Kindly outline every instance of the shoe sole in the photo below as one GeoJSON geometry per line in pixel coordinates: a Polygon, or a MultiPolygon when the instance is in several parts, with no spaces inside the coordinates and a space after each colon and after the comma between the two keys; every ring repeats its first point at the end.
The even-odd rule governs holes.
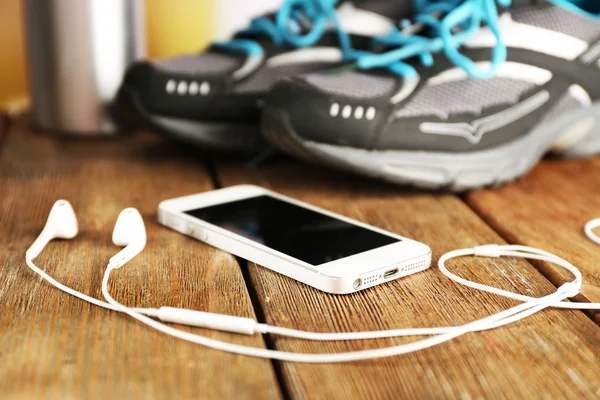
{"type": "Polygon", "coordinates": [[[155,115],[147,111],[143,105],[135,88],[124,86],[119,91],[113,109],[113,115],[116,121],[127,129],[147,128],[164,136],[207,150],[249,153],[254,152],[264,147],[264,142],[260,132],[259,124],[227,123],[208,123],[176,118],[155,115]]]}
{"type": "Polygon", "coordinates": [[[463,153],[452,153],[413,151],[374,151],[333,145],[304,140],[295,132],[284,109],[270,108],[264,111],[262,126],[264,134],[267,140],[277,147],[304,160],[397,184],[412,186],[424,189],[441,189],[456,192],[462,192],[483,187],[498,186],[520,178],[530,171],[547,152],[553,152],[565,157],[586,157],[600,153],[600,103],[595,103],[589,107],[568,113],[549,124],[538,127],[526,135],[505,145],[482,151],[463,153]],[[558,142],[562,143],[560,151],[556,149],[558,142]],[[586,123],[584,131],[581,123],[586,123]]]}

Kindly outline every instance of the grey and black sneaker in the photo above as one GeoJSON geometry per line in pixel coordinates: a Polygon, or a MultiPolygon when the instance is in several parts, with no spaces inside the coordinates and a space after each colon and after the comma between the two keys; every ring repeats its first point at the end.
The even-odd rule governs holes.
{"type": "MultiPolygon", "coordinates": [[[[393,30],[397,20],[414,15],[412,0],[286,0],[281,8],[275,13],[253,20],[248,28],[238,33],[230,41],[215,43],[203,53],[162,60],[137,63],[129,69],[117,97],[115,112],[118,119],[129,125],[147,127],[181,140],[209,149],[240,151],[254,151],[261,143],[259,121],[265,95],[279,79],[296,74],[313,72],[341,64],[355,57],[357,51],[367,49],[373,38],[393,30]]],[[[423,0],[414,0],[421,5],[423,0]]]]}
{"type": "Polygon", "coordinates": [[[586,157],[600,152],[600,2],[592,0],[490,0],[464,0],[431,5],[407,28],[379,40],[386,49],[381,53],[362,56],[343,71],[307,74],[287,79],[277,84],[268,98],[263,123],[264,134],[273,144],[304,159],[395,183],[460,191],[509,182],[526,174],[544,154],[551,152],[570,157],[586,157]]]}

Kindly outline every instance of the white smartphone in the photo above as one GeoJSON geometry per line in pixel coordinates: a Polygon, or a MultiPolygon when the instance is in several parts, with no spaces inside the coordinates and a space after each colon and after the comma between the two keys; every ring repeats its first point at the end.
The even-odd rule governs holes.
{"type": "Polygon", "coordinates": [[[431,249],[426,245],[362,223],[256,186],[241,185],[218,190],[164,201],[159,206],[159,222],[170,228],[323,291],[336,294],[346,294],[362,290],[427,269],[431,263],[431,249]]]}

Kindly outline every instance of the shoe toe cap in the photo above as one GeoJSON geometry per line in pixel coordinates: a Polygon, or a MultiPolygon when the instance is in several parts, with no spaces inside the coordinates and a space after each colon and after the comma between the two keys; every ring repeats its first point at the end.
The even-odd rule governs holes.
{"type": "Polygon", "coordinates": [[[273,89],[266,100],[266,108],[279,111],[285,113],[293,133],[302,140],[334,145],[361,148],[369,148],[373,140],[377,125],[383,113],[379,105],[369,99],[353,98],[326,92],[317,87],[310,84],[300,77],[280,81],[273,89]]]}
{"type": "Polygon", "coordinates": [[[239,95],[232,92],[231,74],[230,70],[235,68],[238,64],[215,64],[218,59],[208,58],[202,54],[194,56],[186,56],[168,60],[136,62],[129,67],[120,90],[122,94],[134,99],[138,107],[151,114],[191,120],[214,121],[228,121],[251,122],[257,120],[259,112],[257,101],[259,97],[252,95],[239,95]],[[222,70],[216,67],[222,65],[222,70]]]}

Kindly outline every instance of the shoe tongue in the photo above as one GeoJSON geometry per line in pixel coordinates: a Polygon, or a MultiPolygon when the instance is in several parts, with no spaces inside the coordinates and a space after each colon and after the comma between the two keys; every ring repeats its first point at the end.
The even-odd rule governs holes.
{"type": "Polygon", "coordinates": [[[372,12],[395,21],[399,21],[405,19],[414,17],[415,10],[413,4],[413,0],[348,0],[343,2],[341,6],[346,3],[351,3],[356,9],[372,12]]]}

